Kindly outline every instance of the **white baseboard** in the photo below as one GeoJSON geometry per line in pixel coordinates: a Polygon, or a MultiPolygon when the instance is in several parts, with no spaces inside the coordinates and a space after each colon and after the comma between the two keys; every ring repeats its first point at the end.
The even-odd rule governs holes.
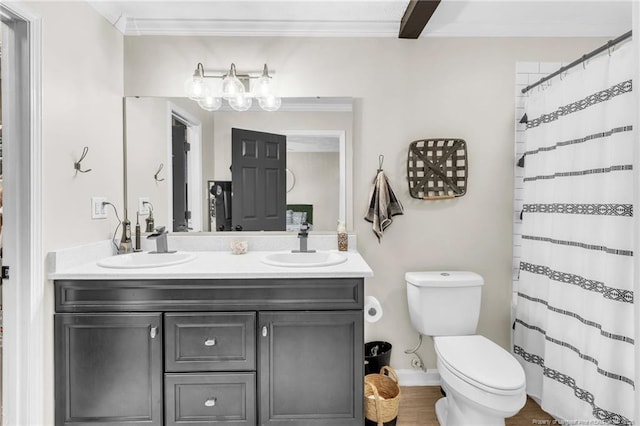
{"type": "Polygon", "coordinates": [[[441,382],[439,373],[438,373],[437,369],[429,369],[426,371],[411,369],[399,369],[395,370],[398,376],[398,379],[400,386],[439,386],[441,382]]]}

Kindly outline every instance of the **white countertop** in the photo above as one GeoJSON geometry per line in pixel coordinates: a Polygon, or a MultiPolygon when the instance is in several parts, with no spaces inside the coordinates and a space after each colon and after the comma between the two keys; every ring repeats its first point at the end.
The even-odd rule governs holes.
{"type": "MultiPolygon", "coordinates": [[[[99,250],[93,250],[92,257],[85,256],[82,261],[62,262],[56,259],[56,254],[58,258],[69,258],[70,250],[53,254],[48,276],[50,280],[72,279],[77,280],[164,279],[247,279],[270,278],[340,278],[369,277],[373,276],[372,270],[359,253],[354,250],[342,252],[348,259],[344,262],[336,265],[316,267],[288,267],[272,266],[261,262],[262,257],[275,251],[250,251],[245,254],[235,255],[228,251],[190,251],[195,255],[195,259],[178,265],[149,268],[129,269],[106,268],[97,265],[97,261],[107,256],[104,249],[109,247],[103,242],[99,250]]],[[[92,252],[79,246],[75,251],[92,252]]]]}

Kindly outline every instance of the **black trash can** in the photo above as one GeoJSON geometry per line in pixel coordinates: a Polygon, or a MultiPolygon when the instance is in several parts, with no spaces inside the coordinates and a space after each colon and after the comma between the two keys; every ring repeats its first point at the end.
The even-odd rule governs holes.
{"type": "Polygon", "coordinates": [[[375,373],[375,374],[379,373],[381,368],[386,365],[390,365],[390,362],[392,346],[389,342],[379,341],[374,341],[372,342],[365,343],[365,375],[375,373]]]}

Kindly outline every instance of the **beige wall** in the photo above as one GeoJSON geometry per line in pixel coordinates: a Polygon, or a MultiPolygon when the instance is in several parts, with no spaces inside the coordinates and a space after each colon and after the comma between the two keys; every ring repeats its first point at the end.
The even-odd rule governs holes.
{"type": "MultiPolygon", "coordinates": [[[[409,368],[410,357],[402,351],[415,345],[418,337],[409,322],[403,273],[418,270],[451,269],[476,271],[485,278],[479,332],[505,347],[509,346],[510,318],[512,214],[512,174],[514,123],[514,76],[516,61],[569,61],[600,45],[603,39],[503,38],[432,38],[416,40],[345,38],[247,38],[127,37],[125,41],[125,94],[182,96],[182,85],[199,61],[211,68],[223,68],[234,62],[240,68],[260,68],[264,62],[277,71],[283,96],[350,96],[356,98],[354,113],[353,178],[354,228],[358,236],[358,248],[374,271],[375,277],[366,280],[366,293],[378,297],[386,313],[379,323],[365,325],[366,340],[388,340],[394,345],[392,364],[398,368],[409,368]],[[468,195],[451,201],[429,202],[411,199],[406,179],[406,159],[409,142],[428,137],[457,137],[467,140],[469,156],[468,195]],[[385,156],[384,168],[394,189],[405,206],[405,215],[396,217],[379,245],[371,229],[371,225],[363,220],[371,182],[375,174],[380,153],[385,156]]],[[[436,367],[431,339],[427,339],[421,351],[429,368],[436,367]]]]}
{"type": "Polygon", "coordinates": [[[287,204],[313,204],[313,230],[330,230],[337,229],[337,225],[339,213],[339,199],[338,195],[340,181],[339,152],[288,152],[287,157],[287,167],[293,175],[295,180],[294,186],[287,194],[287,204]]]}
{"type": "MultiPolygon", "coordinates": [[[[153,214],[155,223],[171,229],[168,219],[168,187],[170,180],[171,167],[168,154],[170,137],[169,132],[169,107],[167,98],[126,98],[126,107],[127,162],[126,166],[128,186],[127,190],[128,206],[132,223],[135,224],[139,198],[146,197],[152,205],[154,210],[153,214]],[[154,177],[162,163],[164,166],[158,177],[165,180],[157,182],[154,177]]],[[[145,215],[140,217],[142,231],[145,231],[145,215]]]]}
{"type": "Polygon", "coordinates": [[[123,36],[84,2],[71,2],[57,3],[39,2],[27,4],[42,20],[43,70],[42,125],[43,155],[43,213],[44,247],[46,251],[104,239],[111,236],[116,224],[112,209],[108,211],[110,220],[91,220],[90,202],[91,196],[104,196],[118,207],[121,215],[123,202],[122,117],[123,69],[123,36]],[[82,167],[93,169],[88,173],[75,173],[73,163],[80,158],[84,145],[90,149],[82,167]]]}
{"type": "MultiPolygon", "coordinates": [[[[111,209],[107,220],[91,220],[90,200],[92,196],[104,196],[114,203],[122,214],[123,195],[122,126],[123,60],[123,36],[84,2],[52,3],[44,2],[27,2],[23,6],[42,19],[42,101],[43,245],[44,253],[54,250],[110,238],[117,223],[111,209]],[[75,175],[73,163],[79,159],[84,145],[90,149],[82,167],[93,169],[88,173],[75,175]]],[[[45,409],[48,424],[53,424],[53,311],[54,307],[53,286],[50,282],[44,282],[45,302],[43,306],[47,336],[42,348],[45,353],[47,380],[44,384],[47,401],[45,409]]]]}

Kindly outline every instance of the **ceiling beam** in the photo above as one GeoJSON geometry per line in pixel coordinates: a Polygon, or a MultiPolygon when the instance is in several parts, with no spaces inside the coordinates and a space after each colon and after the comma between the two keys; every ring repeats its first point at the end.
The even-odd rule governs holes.
{"type": "Polygon", "coordinates": [[[420,35],[437,8],[441,0],[411,0],[407,6],[400,25],[399,38],[412,39],[417,39],[420,35]]]}

